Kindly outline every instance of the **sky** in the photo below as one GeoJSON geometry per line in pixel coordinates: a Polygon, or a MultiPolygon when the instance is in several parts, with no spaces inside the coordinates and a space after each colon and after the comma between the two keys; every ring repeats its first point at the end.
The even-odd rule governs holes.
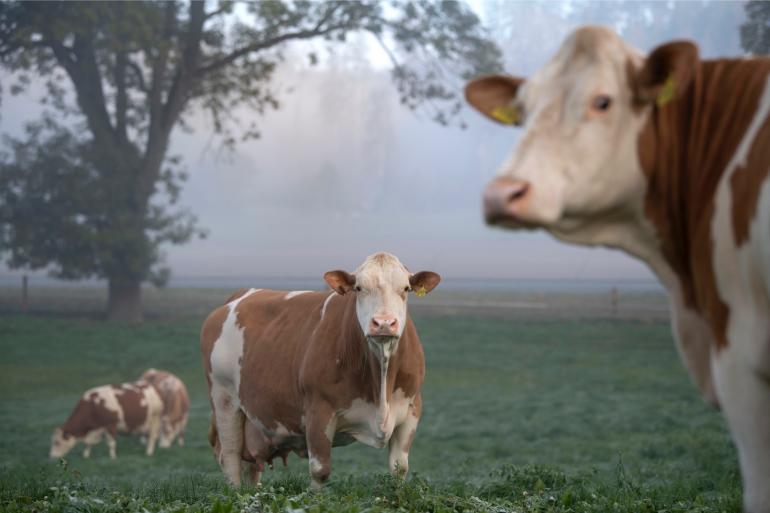
{"type": "MultiPolygon", "coordinates": [[[[222,150],[207,119],[200,114],[189,117],[192,132],[174,131],[170,154],[181,156],[189,176],[179,203],[194,212],[208,236],[182,246],[165,248],[166,260],[176,277],[319,277],[327,270],[337,268],[352,270],[370,254],[380,250],[395,253],[411,270],[429,269],[454,278],[606,280],[654,279],[646,266],[615,250],[566,245],[541,232],[508,232],[484,226],[481,213],[481,190],[516,143],[520,131],[492,124],[467,108],[463,115],[468,129],[443,127],[402,107],[388,75],[388,60],[366,38],[358,38],[325,58],[322,66],[307,67],[306,47],[287,47],[288,58],[275,75],[282,107],[256,119],[262,138],[238,145],[232,154],[222,150]]],[[[478,12],[503,52],[507,72],[525,76],[546,62],[569,32],[586,23],[613,25],[630,43],[646,51],[667,40],[685,38],[696,40],[704,57],[741,55],[738,27],[744,18],[741,2],[613,2],[559,1],[540,3],[499,0],[474,0],[469,3],[478,12]]],[[[0,133],[19,134],[22,126],[40,113],[34,91],[28,95],[3,98],[0,133]]],[[[246,110],[235,114],[245,120],[253,120],[257,114],[246,110]]],[[[0,267],[0,275],[21,274],[0,267]]]]}

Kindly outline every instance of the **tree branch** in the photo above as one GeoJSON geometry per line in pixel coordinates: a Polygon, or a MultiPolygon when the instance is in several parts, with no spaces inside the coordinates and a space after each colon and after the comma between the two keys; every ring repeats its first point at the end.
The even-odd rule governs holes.
{"type": "Polygon", "coordinates": [[[128,100],[126,86],[126,71],[128,59],[125,51],[120,50],[116,52],[115,61],[115,70],[114,70],[116,90],[115,103],[115,125],[116,134],[120,142],[123,143],[127,141],[127,135],[126,116],[128,104],[128,100]]]}
{"type": "Polygon", "coordinates": [[[208,20],[217,16],[224,13],[230,12],[232,8],[232,2],[222,1],[224,2],[220,2],[220,7],[204,15],[204,21],[208,21],[208,20]]]}
{"type": "Polygon", "coordinates": [[[75,87],[77,100],[97,143],[113,145],[115,133],[106,108],[106,103],[101,80],[101,75],[96,60],[91,40],[86,38],[84,33],[76,34],[72,49],[66,46],[50,32],[46,32],[45,38],[57,61],[66,71],[75,87]]]}
{"type": "Polygon", "coordinates": [[[138,87],[141,91],[145,93],[149,93],[144,77],[143,72],[138,64],[127,58],[126,64],[128,69],[132,71],[138,87]]]}
{"type": "Polygon", "coordinates": [[[264,50],[290,40],[295,40],[310,39],[316,37],[325,35],[336,30],[344,29],[348,27],[347,25],[333,25],[323,29],[309,29],[286,33],[258,42],[253,43],[232,52],[226,56],[198,69],[196,75],[200,78],[210,73],[220,69],[232,63],[239,58],[248,54],[264,50]]]}

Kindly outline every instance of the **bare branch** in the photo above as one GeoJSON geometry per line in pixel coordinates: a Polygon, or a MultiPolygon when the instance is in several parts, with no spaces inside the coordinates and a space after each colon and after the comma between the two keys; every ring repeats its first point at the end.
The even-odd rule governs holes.
{"type": "Polygon", "coordinates": [[[230,12],[232,8],[232,4],[229,2],[220,2],[220,7],[204,15],[204,21],[207,21],[221,14],[225,13],[230,12]]]}
{"type": "Polygon", "coordinates": [[[132,71],[138,87],[141,91],[145,93],[149,93],[144,77],[143,71],[141,69],[138,64],[127,58],[126,63],[127,68],[132,71]]]}
{"type": "Polygon", "coordinates": [[[394,53],[390,50],[382,39],[380,35],[374,32],[370,32],[374,37],[380,46],[386,54],[394,67],[399,67],[400,65],[394,53]]]}
{"type": "Polygon", "coordinates": [[[196,75],[202,77],[210,73],[227,66],[239,58],[248,54],[258,52],[273,47],[290,40],[298,40],[309,39],[328,34],[334,31],[347,28],[347,25],[331,25],[324,29],[311,29],[285,33],[265,40],[253,43],[232,52],[226,56],[214,61],[209,64],[198,69],[196,75]]]}
{"type": "Polygon", "coordinates": [[[127,141],[127,132],[126,117],[128,105],[128,100],[126,86],[126,80],[127,56],[124,51],[117,51],[115,58],[115,64],[114,77],[116,89],[115,102],[115,127],[117,136],[121,142],[127,141]]]}

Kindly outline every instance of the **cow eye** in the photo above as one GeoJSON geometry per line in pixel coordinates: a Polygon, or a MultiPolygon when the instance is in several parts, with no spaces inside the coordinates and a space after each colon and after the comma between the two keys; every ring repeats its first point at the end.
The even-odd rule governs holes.
{"type": "Polygon", "coordinates": [[[411,287],[410,286],[406,286],[404,289],[405,292],[409,292],[411,291],[411,287]]]}
{"type": "Polygon", "coordinates": [[[609,96],[605,95],[598,95],[593,100],[592,106],[595,110],[600,111],[606,111],[611,107],[612,100],[609,96]]]}
{"type": "Polygon", "coordinates": [[[362,290],[361,287],[356,285],[354,289],[356,290],[354,291],[360,292],[362,290]]]}

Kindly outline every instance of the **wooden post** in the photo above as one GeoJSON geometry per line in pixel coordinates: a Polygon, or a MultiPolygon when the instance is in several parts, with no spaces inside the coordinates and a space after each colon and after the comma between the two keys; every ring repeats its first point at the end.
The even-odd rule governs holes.
{"type": "Polygon", "coordinates": [[[28,277],[25,273],[22,277],[22,311],[26,313],[28,310],[28,277]]]}

